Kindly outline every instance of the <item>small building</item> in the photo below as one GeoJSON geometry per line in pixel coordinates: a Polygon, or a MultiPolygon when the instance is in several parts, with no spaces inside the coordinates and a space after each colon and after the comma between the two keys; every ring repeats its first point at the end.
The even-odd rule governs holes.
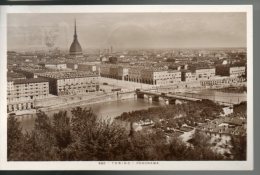
{"type": "Polygon", "coordinates": [[[67,67],[66,63],[58,63],[52,62],[54,63],[42,63],[38,64],[46,68],[51,69],[59,69],[57,70],[63,69],[67,69],[67,67]]]}
{"type": "Polygon", "coordinates": [[[97,72],[98,74],[99,70],[99,64],[92,63],[94,64],[90,63],[82,63],[78,64],[78,71],[84,71],[97,72]]]}
{"type": "Polygon", "coordinates": [[[197,80],[205,80],[214,78],[216,74],[215,72],[215,68],[197,68],[195,71],[196,76],[197,80]]]}
{"type": "Polygon", "coordinates": [[[240,67],[230,67],[229,73],[230,75],[230,77],[238,77],[244,75],[245,75],[246,68],[244,67],[246,66],[242,66],[240,67]]]}

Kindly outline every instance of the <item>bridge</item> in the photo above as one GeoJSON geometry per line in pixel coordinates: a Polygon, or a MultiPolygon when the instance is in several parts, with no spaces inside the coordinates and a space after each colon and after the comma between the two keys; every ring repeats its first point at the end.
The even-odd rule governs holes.
{"type": "Polygon", "coordinates": [[[190,96],[182,94],[161,93],[160,92],[144,90],[136,89],[137,98],[145,98],[145,96],[147,97],[149,101],[158,101],[161,99],[163,99],[164,100],[166,104],[177,104],[182,102],[180,101],[195,101],[210,100],[221,105],[233,107],[233,106],[235,103],[230,102],[220,101],[213,99],[209,98],[205,98],[197,96],[196,97],[192,96],[190,96]]]}
{"type": "Polygon", "coordinates": [[[174,94],[162,93],[157,92],[153,91],[148,91],[136,89],[137,98],[145,98],[145,96],[149,98],[147,99],[150,101],[159,101],[159,97],[160,98],[164,100],[166,104],[179,103],[182,101],[201,101],[202,99],[190,97],[187,97],[174,94]]]}

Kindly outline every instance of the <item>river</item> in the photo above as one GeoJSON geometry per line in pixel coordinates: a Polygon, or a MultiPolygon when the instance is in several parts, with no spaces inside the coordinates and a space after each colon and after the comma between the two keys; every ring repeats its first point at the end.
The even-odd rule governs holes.
{"type": "MultiPolygon", "coordinates": [[[[151,102],[147,100],[149,99],[138,99],[130,98],[132,99],[128,99],[119,101],[114,101],[101,103],[97,103],[92,105],[80,106],[83,107],[90,107],[97,116],[102,118],[105,119],[113,118],[117,116],[118,116],[124,112],[128,112],[136,110],[147,109],[151,107],[166,105],[162,102],[151,102]]],[[[33,128],[34,124],[34,120],[36,116],[35,114],[29,114],[27,115],[22,115],[20,119],[23,130],[25,130],[29,131],[33,128]]],[[[53,116],[54,113],[58,113],[60,111],[58,110],[51,110],[53,111],[44,112],[49,116],[53,116]]],[[[73,107],[65,109],[68,111],[68,116],[72,115],[71,114],[70,112],[73,108],[73,107]]]]}
{"type": "MultiPolygon", "coordinates": [[[[114,101],[102,103],[97,103],[92,105],[88,105],[85,107],[91,107],[94,113],[99,117],[107,119],[108,118],[113,118],[117,116],[118,116],[124,112],[128,112],[136,110],[147,109],[151,107],[153,107],[165,105],[164,102],[151,102],[147,100],[149,99],[136,99],[132,98],[130,99],[118,101],[114,101]]],[[[195,97],[205,98],[213,100],[225,102],[230,103],[239,103],[243,101],[246,101],[246,93],[227,93],[214,90],[197,90],[199,91],[194,91],[186,93],[185,94],[185,95],[195,97]]],[[[32,129],[34,125],[35,114],[30,114],[26,115],[22,115],[24,116],[20,119],[23,130],[28,130],[28,131],[32,129]]],[[[60,110],[54,110],[46,112],[48,116],[52,116],[53,114],[58,112],[60,110]]],[[[71,114],[70,112],[73,107],[67,109],[69,117],[71,114]]]]}

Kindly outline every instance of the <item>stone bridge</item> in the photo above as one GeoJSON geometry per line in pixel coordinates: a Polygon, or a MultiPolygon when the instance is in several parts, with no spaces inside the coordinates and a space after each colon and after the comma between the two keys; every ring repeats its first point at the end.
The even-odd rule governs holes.
{"type": "Polygon", "coordinates": [[[136,92],[137,98],[148,98],[149,101],[160,101],[160,99],[164,100],[166,104],[177,104],[182,102],[183,101],[200,101],[203,99],[188,97],[186,97],[178,95],[165,93],[161,93],[152,91],[138,90],[137,88],[136,92]]]}
{"type": "MultiPolygon", "coordinates": [[[[145,98],[145,97],[149,99],[149,101],[158,101],[161,99],[163,99],[164,100],[166,104],[176,104],[187,101],[200,101],[205,100],[208,98],[191,97],[183,95],[179,95],[167,93],[162,93],[154,91],[150,91],[137,89],[136,92],[137,98],[145,98]]],[[[219,104],[221,105],[233,107],[234,104],[233,103],[229,103],[221,101],[214,100],[214,102],[219,104]]],[[[209,100],[211,100],[210,98],[209,100]]]]}

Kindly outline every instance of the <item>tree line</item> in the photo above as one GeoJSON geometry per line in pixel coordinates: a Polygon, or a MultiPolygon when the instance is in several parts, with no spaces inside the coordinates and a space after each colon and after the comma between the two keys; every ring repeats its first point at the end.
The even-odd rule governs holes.
{"type": "Polygon", "coordinates": [[[222,160],[227,158],[210,150],[210,139],[203,134],[196,132],[193,141],[193,145],[188,145],[177,138],[169,140],[161,130],[156,130],[153,132],[135,132],[132,127],[128,130],[112,121],[99,120],[91,109],[77,107],[72,110],[72,116],[68,117],[66,110],[55,114],[52,119],[43,112],[37,113],[33,131],[23,133],[20,123],[16,117],[12,115],[8,117],[8,130],[7,153],[9,161],[88,161],[115,160],[119,161],[134,160],[138,161],[143,160],[222,160]]]}

